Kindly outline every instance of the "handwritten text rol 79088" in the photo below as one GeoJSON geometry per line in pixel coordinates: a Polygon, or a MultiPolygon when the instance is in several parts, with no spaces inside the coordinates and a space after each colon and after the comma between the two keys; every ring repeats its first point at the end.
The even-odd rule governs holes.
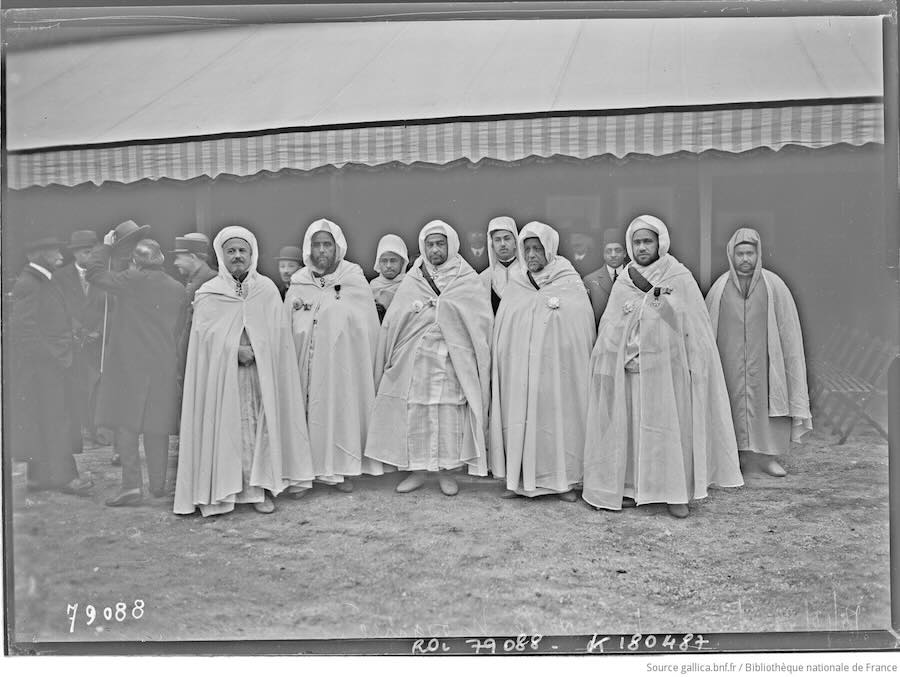
{"type": "Polygon", "coordinates": [[[130,607],[126,602],[121,601],[105,606],[96,606],[92,604],[87,604],[82,607],[77,602],[68,604],[66,611],[70,624],[69,632],[73,633],[80,616],[85,625],[89,627],[95,623],[105,621],[122,623],[129,619],[140,620],[145,614],[145,602],[141,598],[132,602],[130,607]],[[81,609],[81,616],[78,615],[81,609]]]}
{"type": "Polygon", "coordinates": [[[463,638],[457,637],[416,639],[412,643],[411,651],[413,655],[495,655],[575,653],[599,654],[604,653],[681,653],[708,650],[709,641],[702,634],[673,634],[594,635],[582,638],[559,638],[547,637],[537,634],[520,634],[514,637],[489,637],[463,638]]]}

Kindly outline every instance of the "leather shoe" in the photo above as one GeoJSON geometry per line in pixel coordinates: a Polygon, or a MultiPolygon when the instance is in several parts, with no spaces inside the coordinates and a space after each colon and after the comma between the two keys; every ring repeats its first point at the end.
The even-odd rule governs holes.
{"type": "Polygon", "coordinates": [[[521,496],[513,490],[507,489],[502,492],[499,498],[506,499],[513,499],[518,498],[521,496]]]}
{"type": "Polygon", "coordinates": [[[93,482],[86,479],[77,478],[60,487],[59,491],[63,493],[81,496],[89,496],[93,487],[93,482]]]}
{"type": "Polygon", "coordinates": [[[110,462],[112,466],[121,466],[121,459],[119,454],[114,454],[112,457],[110,462]]]}
{"type": "Polygon", "coordinates": [[[354,487],[352,480],[346,479],[342,482],[335,485],[334,484],[334,488],[339,491],[345,493],[351,493],[354,487]]]}
{"type": "Polygon", "coordinates": [[[143,496],[140,489],[135,489],[123,492],[122,492],[116,496],[105,501],[105,505],[109,507],[115,507],[136,506],[141,504],[143,500],[143,496]]]}
{"type": "Polygon", "coordinates": [[[400,493],[408,493],[420,488],[424,484],[425,480],[424,472],[414,471],[396,487],[396,491],[400,493]]]}
{"type": "Polygon", "coordinates": [[[668,504],[667,507],[670,514],[675,517],[681,519],[686,518],[689,514],[689,512],[687,504],[668,504]]]}
{"type": "Polygon", "coordinates": [[[577,501],[577,496],[573,489],[565,492],[558,494],[558,499],[564,502],[573,503],[577,501]]]}
{"type": "Polygon", "coordinates": [[[633,508],[637,506],[636,500],[632,497],[626,496],[622,498],[622,508],[633,508]]]}

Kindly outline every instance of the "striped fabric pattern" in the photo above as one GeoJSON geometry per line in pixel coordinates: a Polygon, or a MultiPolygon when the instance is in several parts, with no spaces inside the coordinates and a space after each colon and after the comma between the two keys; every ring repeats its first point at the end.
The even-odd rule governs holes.
{"type": "Polygon", "coordinates": [[[533,156],[548,157],[558,155],[582,159],[609,154],[619,158],[632,154],[663,156],[682,151],[696,153],[711,150],[739,153],[761,147],[777,150],[788,145],[820,148],[840,143],[855,145],[884,142],[883,104],[866,102],[788,106],[694,110],[448,122],[277,133],[156,143],[134,143],[120,146],[9,153],[8,183],[11,189],[53,185],[73,186],[88,182],[99,185],[106,181],[130,183],[145,179],[187,180],[202,176],[214,178],[220,175],[250,176],[262,171],[310,170],[329,165],[339,167],[351,163],[374,166],[392,162],[446,164],[460,159],[514,161],[533,156]]]}

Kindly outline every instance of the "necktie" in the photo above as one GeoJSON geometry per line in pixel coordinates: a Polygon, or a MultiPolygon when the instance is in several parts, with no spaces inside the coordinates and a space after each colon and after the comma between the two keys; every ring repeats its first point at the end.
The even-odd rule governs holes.
{"type": "Polygon", "coordinates": [[[89,292],[89,284],[86,279],[84,271],[78,270],[82,289],[85,296],[87,296],[89,292]]]}
{"type": "Polygon", "coordinates": [[[613,281],[615,282],[617,280],[618,274],[618,269],[614,270],[614,274],[613,281]]]}

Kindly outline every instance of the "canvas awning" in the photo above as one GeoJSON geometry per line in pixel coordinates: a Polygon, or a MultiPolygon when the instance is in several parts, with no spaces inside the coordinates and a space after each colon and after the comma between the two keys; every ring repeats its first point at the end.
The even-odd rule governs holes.
{"type": "Polygon", "coordinates": [[[804,17],[741,19],[627,19],[443,21],[257,25],[90,42],[7,54],[9,181],[10,188],[166,178],[177,179],[359,164],[375,166],[391,162],[444,164],[461,158],[512,161],[531,156],[663,155],[714,149],[729,152],[794,145],[819,148],[839,143],[883,143],[880,17],[804,17]]]}

